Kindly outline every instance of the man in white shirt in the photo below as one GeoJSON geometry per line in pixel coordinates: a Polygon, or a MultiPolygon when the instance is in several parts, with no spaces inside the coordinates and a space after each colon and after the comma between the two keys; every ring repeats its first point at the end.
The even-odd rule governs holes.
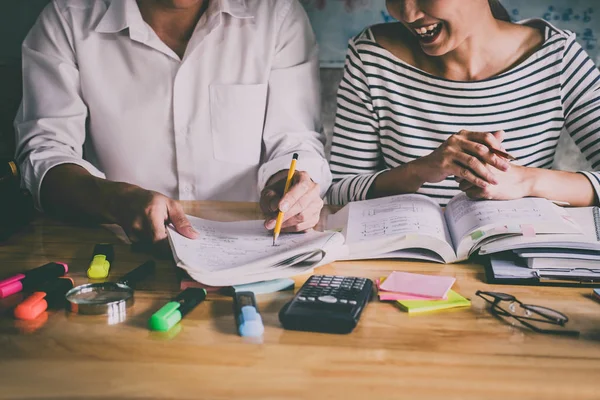
{"type": "Polygon", "coordinates": [[[98,0],[55,0],[45,9],[23,44],[23,102],[15,123],[17,134],[17,156],[27,188],[31,191],[39,207],[59,215],[120,224],[134,240],[160,241],[166,237],[164,225],[171,222],[182,235],[195,236],[177,200],[259,201],[267,216],[266,229],[273,229],[277,210],[287,212],[283,231],[304,231],[316,224],[331,177],[324,155],[324,138],[320,131],[320,110],[317,47],[309,21],[297,0],[98,0]],[[289,193],[280,199],[293,152],[299,153],[298,170],[289,193]]]}

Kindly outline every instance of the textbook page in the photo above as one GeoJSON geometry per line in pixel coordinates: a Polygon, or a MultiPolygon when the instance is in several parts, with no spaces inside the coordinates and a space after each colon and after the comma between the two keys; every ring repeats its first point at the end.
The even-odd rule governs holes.
{"type": "Polygon", "coordinates": [[[492,236],[501,235],[522,235],[535,237],[536,234],[545,233],[564,233],[581,234],[581,229],[566,210],[543,198],[524,198],[515,200],[497,201],[481,201],[469,199],[464,192],[450,200],[446,209],[446,221],[456,248],[457,255],[459,259],[467,258],[470,252],[482,241],[492,236]]]}
{"type": "Polygon", "coordinates": [[[342,248],[343,236],[335,232],[321,232],[313,231],[297,234],[282,234],[279,238],[276,246],[273,246],[273,234],[264,228],[264,221],[219,222],[188,216],[192,226],[199,234],[198,239],[189,239],[177,233],[171,226],[168,230],[170,243],[178,265],[187,271],[191,277],[203,283],[220,286],[252,282],[256,282],[257,275],[265,280],[277,277],[292,276],[299,273],[291,270],[284,272],[282,270],[297,264],[303,256],[322,249],[326,254],[317,254],[305,261],[313,260],[312,264],[302,263],[303,269],[307,271],[322,263],[332,261],[338,251],[342,248]],[[215,281],[221,283],[216,285],[215,281]]]}
{"type": "Polygon", "coordinates": [[[429,235],[444,241],[450,241],[450,236],[444,220],[443,211],[435,201],[423,195],[411,194],[386,197],[365,201],[350,203],[346,243],[351,244],[386,237],[413,234],[429,235]]]}
{"type": "MultiPolygon", "coordinates": [[[[446,263],[454,261],[455,257],[449,233],[444,218],[443,211],[436,202],[426,196],[417,194],[406,194],[350,203],[343,209],[338,212],[343,217],[347,216],[344,229],[345,243],[349,250],[348,259],[364,259],[379,255],[385,258],[384,254],[398,250],[423,248],[428,249],[440,254],[446,263]]],[[[331,220],[339,225],[340,220],[335,215],[331,220]]],[[[417,252],[414,258],[419,258],[417,252]]]]}
{"type": "Polygon", "coordinates": [[[480,249],[479,254],[492,254],[517,249],[552,249],[561,250],[600,251],[600,228],[596,222],[600,220],[597,207],[580,207],[565,209],[576,223],[581,227],[581,234],[544,234],[529,238],[525,241],[520,237],[503,238],[502,240],[498,240],[483,244],[480,249]]]}

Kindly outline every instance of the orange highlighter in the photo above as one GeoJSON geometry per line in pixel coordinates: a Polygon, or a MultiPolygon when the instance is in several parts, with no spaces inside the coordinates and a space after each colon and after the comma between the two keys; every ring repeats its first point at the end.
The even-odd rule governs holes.
{"type": "Polygon", "coordinates": [[[63,307],[66,303],[65,295],[70,289],[74,287],[74,281],[70,278],[58,278],[47,282],[40,286],[40,290],[33,293],[15,308],[14,313],[15,318],[22,320],[32,320],[36,318],[49,308],[58,308],[63,307]]]}

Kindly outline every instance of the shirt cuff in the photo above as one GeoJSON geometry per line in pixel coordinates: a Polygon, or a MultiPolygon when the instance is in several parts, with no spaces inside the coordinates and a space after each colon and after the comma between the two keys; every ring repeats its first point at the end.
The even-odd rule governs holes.
{"type": "MultiPolygon", "coordinates": [[[[327,192],[331,183],[332,178],[329,165],[325,159],[315,155],[314,153],[300,151],[295,153],[299,155],[296,167],[296,171],[303,171],[307,172],[313,181],[319,185],[320,189],[320,197],[323,198],[327,192]]],[[[289,169],[293,154],[291,152],[289,155],[281,156],[267,162],[260,167],[258,174],[258,192],[260,194],[266,185],[267,181],[275,174],[280,171],[289,169]]]]}
{"type": "Polygon", "coordinates": [[[597,198],[599,198],[600,200],[600,172],[578,171],[578,173],[582,174],[587,177],[591,184],[596,194],[597,198]]]}
{"type": "Polygon", "coordinates": [[[105,175],[89,162],[82,159],[74,158],[63,156],[54,156],[44,160],[37,160],[34,164],[29,173],[24,173],[24,180],[25,186],[31,193],[34,199],[35,206],[38,210],[43,211],[41,204],[41,187],[46,174],[51,169],[57,166],[65,164],[72,164],[77,165],[85,169],[92,175],[99,178],[105,179],[105,175]]]}

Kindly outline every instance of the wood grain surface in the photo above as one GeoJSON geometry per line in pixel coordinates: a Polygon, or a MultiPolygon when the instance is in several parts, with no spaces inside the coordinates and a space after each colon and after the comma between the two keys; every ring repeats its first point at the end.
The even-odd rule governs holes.
{"type": "MultiPolygon", "coordinates": [[[[74,315],[64,311],[50,311],[31,323],[12,319],[11,309],[20,298],[19,294],[0,301],[0,399],[427,399],[600,399],[600,304],[591,297],[591,289],[511,286],[495,286],[484,283],[483,267],[471,264],[443,265],[388,260],[339,262],[320,268],[317,273],[362,276],[374,279],[395,270],[457,277],[454,289],[474,302],[472,308],[410,316],[391,304],[373,300],[364,312],[358,327],[349,336],[287,331],[279,325],[277,313],[292,296],[292,291],[257,296],[266,331],[261,343],[244,340],[236,334],[231,298],[213,294],[166,335],[148,331],[147,318],[179,291],[178,274],[169,256],[124,244],[107,228],[75,225],[41,217],[31,226],[0,245],[0,278],[53,261],[68,262],[76,284],[87,283],[85,273],[95,243],[114,242],[116,255],[109,279],[114,280],[149,258],[157,257],[157,274],[137,287],[135,304],[129,311],[125,322],[111,325],[106,317],[74,315]],[[492,317],[483,301],[475,296],[477,289],[509,292],[524,302],[554,308],[570,316],[569,327],[583,332],[577,339],[536,334],[492,317]]],[[[186,213],[214,220],[261,219],[260,209],[252,203],[187,202],[186,213]]],[[[307,276],[296,277],[298,287],[307,276]]]]}

